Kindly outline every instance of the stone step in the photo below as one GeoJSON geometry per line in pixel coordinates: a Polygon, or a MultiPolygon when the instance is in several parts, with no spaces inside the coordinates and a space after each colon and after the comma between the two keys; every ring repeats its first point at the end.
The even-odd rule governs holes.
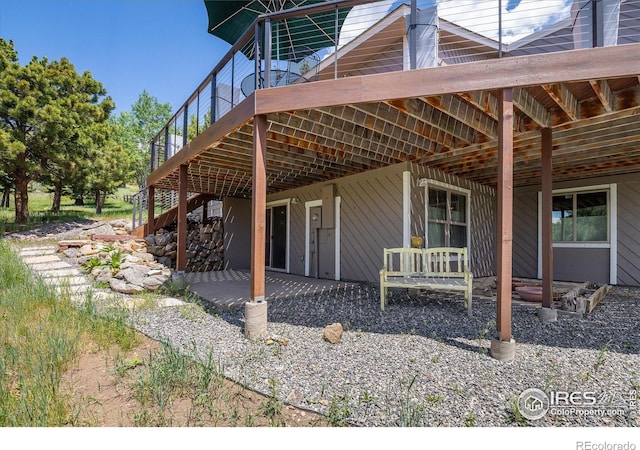
{"type": "Polygon", "coordinates": [[[68,269],[74,267],[68,263],[64,261],[58,260],[59,261],[54,261],[42,263],[38,263],[28,264],[32,270],[41,271],[45,270],[49,270],[68,269]]]}
{"type": "Polygon", "coordinates": [[[80,276],[83,274],[77,269],[73,268],[63,269],[45,270],[37,271],[41,276],[45,278],[66,278],[72,276],[80,276]]]}
{"type": "Polygon", "coordinates": [[[57,255],[53,254],[46,254],[44,255],[23,257],[24,263],[30,265],[35,264],[48,263],[53,262],[60,261],[60,259],[57,255]]]}

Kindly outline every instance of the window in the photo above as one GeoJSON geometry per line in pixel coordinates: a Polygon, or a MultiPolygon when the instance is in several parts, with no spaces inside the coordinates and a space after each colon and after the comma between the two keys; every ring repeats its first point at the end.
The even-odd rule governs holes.
{"type": "Polygon", "coordinates": [[[468,203],[468,194],[438,187],[428,186],[427,191],[428,201],[427,214],[428,218],[427,223],[427,239],[428,247],[432,248],[437,247],[467,247],[468,215],[467,209],[468,203]]]}
{"type": "Polygon", "coordinates": [[[608,191],[600,191],[598,192],[589,192],[567,193],[553,196],[552,227],[553,242],[608,242],[609,238],[608,222],[608,191]]]}

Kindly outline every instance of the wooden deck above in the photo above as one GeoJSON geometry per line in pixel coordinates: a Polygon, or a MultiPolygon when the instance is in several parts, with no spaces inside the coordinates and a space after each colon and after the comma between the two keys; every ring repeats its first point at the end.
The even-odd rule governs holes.
{"type": "Polygon", "coordinates": [[[436,168],[482,184],[495,185],[497,174],[497,90],[513,87],[514,107],[514,185],[520,186],[541,184],[541,128],[552,128],[554,182],[628,173],[640,172],[640,43],[617,46],[493,60],[456,65],[314,82],[257,91],[199,135],[149,176],[148,184],[160,189],[178,190],[179,167],[186,164],[188,192],[205,192],[221,196],[249,196],[252,188],[253,119],[256,114],[267,116],[267,185],[269,194],[406,161],[410,161],[436,168]]]}

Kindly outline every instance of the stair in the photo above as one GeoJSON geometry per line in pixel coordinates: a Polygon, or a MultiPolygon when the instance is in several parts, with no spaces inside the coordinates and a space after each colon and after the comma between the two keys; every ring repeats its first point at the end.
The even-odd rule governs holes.
{"type": "MultiPolygon", "coordinates": [[[[133,230],[132,234],[138,238],[143,238],[149,234],[152,234],[156,230],[167,226],[177,220],[178,214],[178,206],[176,205],[155,217],[154,224],[154,230],[148,230],[148,223],[143,224],[133,230]]],[[[212,194],[203,193],[199,193],[188,198],[187,203],[187,212],[192,211],[202,206],[206,203],[212,200],[216,200],[218,197],[212,194]]]]}

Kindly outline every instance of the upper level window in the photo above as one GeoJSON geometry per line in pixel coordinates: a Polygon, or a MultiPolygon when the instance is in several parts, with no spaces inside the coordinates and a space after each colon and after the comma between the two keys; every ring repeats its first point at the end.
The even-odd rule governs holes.
{"type": "Polygon", "coordinates": [[[553,196],[552,227],[553,242],[608,242],[609,238],[608,219],[608,191],[600,191],[598,192],[585,192],[569,193],[553,196]]]}

